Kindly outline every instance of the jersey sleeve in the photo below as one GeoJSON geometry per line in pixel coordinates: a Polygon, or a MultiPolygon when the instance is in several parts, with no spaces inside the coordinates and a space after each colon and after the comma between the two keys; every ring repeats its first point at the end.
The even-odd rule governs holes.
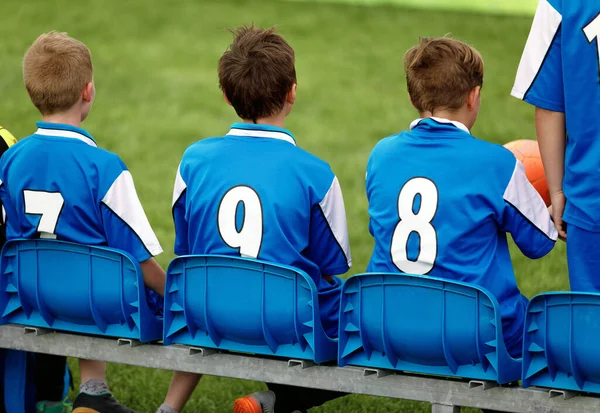
{"type": "Polygon", "coordinates": [[[350,250],[345,208],[342,194],[338,179],[334,176],[333,181],[328,191],[319,203],[313,206],[311,213],[309,244],[307,253],[308,257],[319,266],[322,275],[327,276],[345,274],[352,265],[350,250]]]}
{"type": "Polygon", "coordinates": [[[152,229],[137,194],[132,176],[121,162],[121,170],[108,189],[100,202],[103,223],[108,245],[113,248],[121,249],[129,253],[140,262],[144,261],[161,253],[162,249],[157,238],[152,229]]]}
{"type": "Polygon", "coordinates": [[[188,224],[186,218],[186,204],[187,186],[181,174],[181,164],[178,168],[174,188],[172,202],[172,211],[175,229],[175,240],[174,251],[177,256],[186,255],[190,254],[188,240],[188,224]]]}
{"type": "Polygon", "coordinates": [[[528,180],[522,163],[516,159],[515,169],[503,195],[504,203],[501,220],[501,230],[510,233],[517,246],[529,258],[534,259],[542,257],[552,250],[558,235],[550,215],[542,198],[528,180]]]}
{"type": "Polygon", "coordinates": [[[514,86],[511,93],[514,96],[540,108],[558,112],[564,112],[563,73],[562,66],[561,33],[562,19],[559,0],[540,0],[538,6],[527,42],[518,69],[514,86]]]}

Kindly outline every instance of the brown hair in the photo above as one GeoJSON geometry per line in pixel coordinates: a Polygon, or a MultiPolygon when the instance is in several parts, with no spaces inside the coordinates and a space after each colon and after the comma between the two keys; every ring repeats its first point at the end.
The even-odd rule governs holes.
{"type": "Polygon", "coordinates": [[[220,87],[240,118],[254,120],[274,115],[283,109],[287,95],[296,81],[295,60],[294,51],[282,37],[275,33],[275,28],[264,29],[244,26],[231,31],[235,39],[219,60],[218,71],[220,87]]]}
{"type": "Polygon", "coordinates": [[[406,73],[408,91],[413,105],[420,111],[428,111],[432,112],[436,109],[458,109],[463,106],[470,91],[474,88],[483,84],[483,60],[479,52],[472,47],[458,40],[448,37],[439,38],[421,38],[419,44],[408,50],[404,57],[404,66],[406,73]]]}
{"type": "Polygon", "coordinates": [[[51,114],[68,110],[79,100],[82,90],[93,78],[93,69],[90,50],[81,42],[70,37],[65,33],[51,32],[40,35],[25,54],[23,62],[23,75],[26,88],[33,103],[43,115],[51,114]]]}

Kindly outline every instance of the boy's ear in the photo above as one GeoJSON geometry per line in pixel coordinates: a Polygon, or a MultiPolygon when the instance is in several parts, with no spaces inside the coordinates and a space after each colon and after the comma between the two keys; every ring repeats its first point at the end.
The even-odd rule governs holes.
{"type": "Polygon", "coordinates": [[[470,111],[477,107],[476,106],[481,94],[481,86],[475,86],[469,93],[466,103],[467,107],[470,111]]]}
{"type": "Polygon", "coordinates": [[[226,102],[229,106],[233,106],[232,105],[225,92],[223,92],[223,97],[226,102]]]}
{"type": "Polygon", "coordinates": [[[286,102],[292,105],[295,103],[296,97],[296,91],[297,85],[298,84],[294,83],[291,88],[286,97],[286,102]]]}
{"type": "Polygon", "coordinates": [[[90,102],[93,100],[94,92],[94,86],[93,82],[88,82],[84,87],[82,91],[82,98],[84,102],[90,102]]]}

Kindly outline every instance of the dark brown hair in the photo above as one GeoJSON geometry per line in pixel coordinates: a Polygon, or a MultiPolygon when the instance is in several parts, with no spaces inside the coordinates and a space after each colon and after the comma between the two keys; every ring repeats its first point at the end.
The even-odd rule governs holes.
{"type": "Polygon", "coordinates": [[[295,59],[293,50],[281,36],[275,33],[275,28],[264,29],[244,26],[231,31],[235,39],[219,60],[218,70],[220,87],[240,118],[254,121],[258,119],[274,115],[282,110],[288,93],[296,82],[295,59]]]}
{"type": "Polygon", "coordinates": [[[432,112],[436,109],[458,109],[463,106],[470,91],[474,88],[483,84],[483,60],[479,52],[472,47],[458,40],[448,37],[439,38],[421,38],[419,44],[408,50],[404,57],[404,66],[406,73],[408,91],[413,105],[420,111],[428,111],[432,112]]]}
{"type": "Polygon", "coordinates": [[[23,75],[26,88],[33,103],[43,115],[51,114],[68,110],[78,101],[84,86],[93,80],[93,69],[90,50],[81,42],[70,37],[65,33],[51,32],[40,35],[25,54],[23,62],[23,75]]]}

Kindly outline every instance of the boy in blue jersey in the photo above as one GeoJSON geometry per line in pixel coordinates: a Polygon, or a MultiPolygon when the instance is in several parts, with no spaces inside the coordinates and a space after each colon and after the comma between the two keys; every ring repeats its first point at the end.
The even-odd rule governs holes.
{"type": "Polygon", "coordinates": [[[369,272],[400,272],[445,278],[476,284],[489,290],[500,302],[505,342],[510,355],[521,357],[522,331],[527,299],[518,291],[505,235],[509,232],[520,250],[529,258],[539,258],[551,251],[558,235],[542,199],[526,178],[523,165],[506,148],[474,138],[470,133],[479,112],[481,87],[483,82],[483,62],[479,53],[470,46],[451,38],[424,38],[406,53],[405,62],[408,90],[412,104],[421,112],[431,112],[431,118],[414,120],[408,131],[382,139],[373,150],[368,163],[366,184],[369,203],[370,231],[376,243],[368,268],[369,272]]]}
{"type": "MultiPolygon", "coordinates": [[[[328,164],[298,147],[292,133],[284,128],[285,119],[291,110],[296,98],[296,77],[293,49],[275,31],[244,27],[234,31],[234,41],[219,61],[219,82],[226,102],[233,107],[243,122],[233,124],[225,136],[202,140],[189,147],[184,154],[177,173],[173,198],[173,214],[176,232],[175,251],[176,255],[199,254],[219,254],[249,257],[297,267],[310,275],[318,288],[321,316],[324,328],[331,337],[337,337],[338,316],[341,282],[333,276],[348,272],[351,262],[344,204],[339,183],[328,164]]],[[[257,393],[237,400],[234,407],[236,413],[272,413],[274,409],[279,413],[302,412],[340,395],[340,393],[269,384],[270,392],[257,393]]]]}
{"type": "MultiPolygon", "coordinates": [[[[39,37],[28,50],[24,58],[23,67],[24,82],[31,99],[42,115],[44,122],[38,122],[37,131],[8,150],[0,160],[0,198],[6,211],[6,236],[8,240],[19,238],[52,238],[89,245],[107,246],[120,249],[129,253],[140,262],[146,286],[163,296],[165,273],[153,257],[163,252],[147,219],[136,192],[131,174],[117,155],[99,148],[90,134],[80,127],[91,109],[95,94],[91,54],[84,44],[62,33],[50,32],[39,37]]],[[[105,362],[80,359],[81,390],[74,402],[74,413],[131,413],[131,410],[121,405],[112,397],[105,380],[105,362]]],[[[181,409],[197,382],[196,377],[176,372],[164,406],[160,407],[159,412],[173,413],[181,409]]]]}
{"type": "Polygon", "coordinates": [[[596,246],[600,243],[600,145],[600,91],[599,70],[600,0],[540,0],[527,43],[519,67],[512,95],[536,106],[535,124],[541,153],[551,197],[553,218],[560,236],[567,239],[567,257],[571,290],[578,291],[600,291],[600,278],[597,273],[600,261],[596,246]]]}

